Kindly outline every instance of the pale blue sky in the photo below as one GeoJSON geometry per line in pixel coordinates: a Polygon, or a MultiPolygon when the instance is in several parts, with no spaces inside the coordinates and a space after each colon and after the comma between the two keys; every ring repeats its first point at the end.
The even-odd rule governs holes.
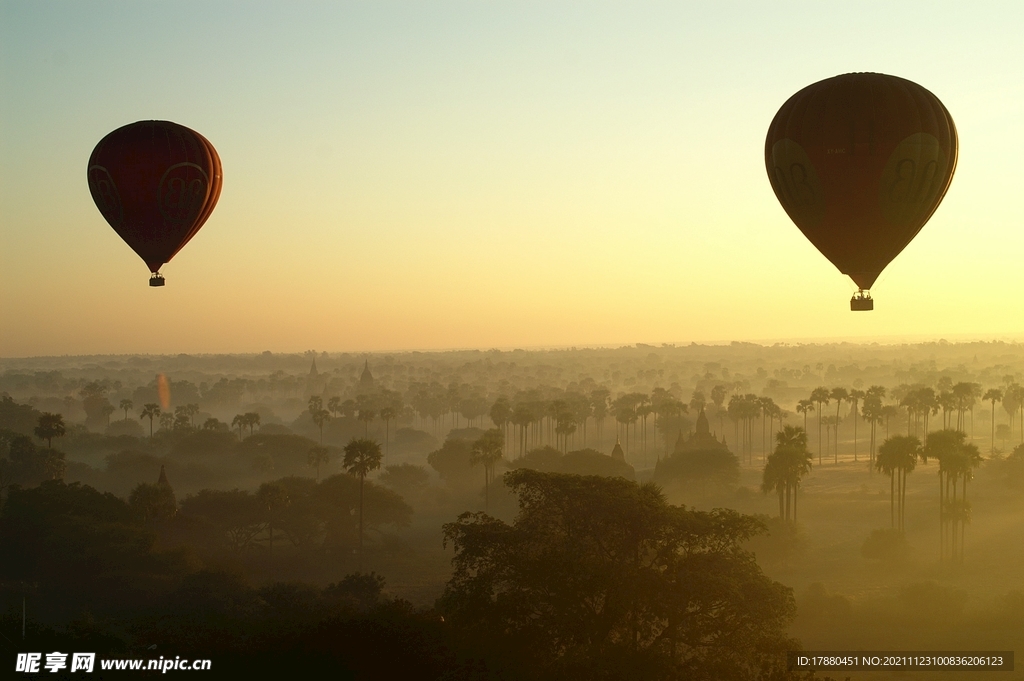
{"type": "Polygon", "coordinates": [[[505,347],[780,338],[1024,334],[1024,304],[1016,286],[1024,244],[1021,203],[1024,107],[1022,13],[1018,3],[502,3],[0,2],[0,356],[96,352],[181,352],[505,347]],[[960,163],[949,194],[931,221],[875,284],[876,312],[852,315],[846,304],[853,286],[808,244],[776,203],[762,165],[764,136],[775,111],[793,92],[814,81],[848,71],[879,71],[912,79],[937,94],[955,118],[961,139],[960,163]],[[199,235],[163,269],[169,284],[161,291],[146,287],[147,269],[102,220],[87,191],[84,167],[94,144],[113,128],[148,117],[172,120],[200,131],[218,148],[226,173],[221,203],[199,235]]]}

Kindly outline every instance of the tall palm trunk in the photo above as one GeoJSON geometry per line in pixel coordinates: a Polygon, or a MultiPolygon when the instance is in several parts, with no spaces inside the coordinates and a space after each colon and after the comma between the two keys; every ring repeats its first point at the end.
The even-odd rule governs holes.
{"type": "Polygon", "coordinates": [[[840,412],[841,408],[842,400],[837,400],[837,416],[835,426],[835,436],[836,434],[834,450],[835,456],[834,463],[838,464],[838,448],[839,436],[838,431],[840,423],[840,412]]]}
{"type": "Polygon", "coordinates": [[[994,454],[994,442],[995,420],[995,401],[993,398],[992,403],[992,412],[991,435],[990,450],[990,454],[994,454]]]}
{"type": "Polygon", "coordinates": [[[857,402],[855,401],[853,405],[853,409],[851,413],[853,418],[854,438],[854,449],[855,463],[858,462],[857,439],[857,402]]]}
{"type": "Polygon", "coordinates": [[[819,402],[818,410],[817,414],[818,420],[818,438],[819,460],[819,465],[821,465],[822,459],[822,452],[821,429],[822,424],[821,413],[821,403],[819,402]]]}
{"type": "Polygon", "coordinates": [[[963,513],[961,517],[960,528],[961,528],[960,549],[960,561],[962,564],[964,557],[964,546],[967,505],[967,494],[966,490],[967,486],[967,478],[965,474],[962,492],[962,501],[963,513]]]}
{"type": "Polygon", "coordinates": [[[361,473],[360,476],[359,503],[359,528],[358,549],[359,559],[358,563],[360,572],[362,571],[363,561],[363,484],[365,475],[361,473]]]}
{"type": "Polygon", "coordinates": [[[895,483],[894,481],[895,469],[890,471],[890,512],[891,528],[895,528],[896,524],[895,519],[895,483]]]}
{"type": "Polygon", "coordinates": [[[944,503],[942,470],[940,468],[938,473],[940,497],[939,498],[940,540],[940,562],[942,561],[944,554],[944,525],[945,521],[944,514],[944,503]]]}

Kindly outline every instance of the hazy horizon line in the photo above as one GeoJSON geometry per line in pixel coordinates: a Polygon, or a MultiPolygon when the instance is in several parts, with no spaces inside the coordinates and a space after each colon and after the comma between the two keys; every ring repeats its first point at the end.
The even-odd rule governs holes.
{"type": "Polygon", "coordinates": [[[763,338],[745,340],[737,339],[701,341],[664,341],[562,345],[512,346],[497,347],[459,346],[428,348],[338,350],[269,350],[255,351],[167,352],[163,353],[143,352],[129,352],[44,355],[0,356],[0,361],[11,360],[106,357],[162,357],[183,355],[194,356],[257,356],[269,351],[272,355],[304,355],[314,351],[318,354],[381,355],[393,354],[477,352],[540,352],[586,350],[609,350],[647,346],[652,348],[707,347],[727,347],[737,343],[772,347],[776,346],[875,345],[890,346],[941,343],[945,342],[954,345],[977,343],[998,343],[1019,344],[1024,343],[1024,334],[947,334],[940,336],[925,334],[902,334],[896,335],[842,337],[823,336],[819,337],[763,338]]]}

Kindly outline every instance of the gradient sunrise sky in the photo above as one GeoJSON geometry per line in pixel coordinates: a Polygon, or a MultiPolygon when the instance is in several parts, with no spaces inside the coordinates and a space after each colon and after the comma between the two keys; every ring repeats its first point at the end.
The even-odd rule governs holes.
{"type": "Polygon", "coordinates": [[[1021,3],[855,2],[459,2],[52,2],[0,0],[0,357],[64,354],[490,348],[801,338],[1024,336],[1024,299],[1020,287],[1024,241],[1024,57],[1021,3]],[[774,113],[790,95],[812,82],[850,71],[878,71],[914,80],[939,96],[957,122],[960,160],[950,191],[931,221],[874,285],[875,312],[852,314],[847,301],[855,287],[807,242],[778,205],[764,171],[763,140],[774,113]],[[168,119],[198,130],[218,148],[224,167],[223,197],[204,229],[163,270],[168,286],[151,290],[145,265],[104,222],[87,191],[86,164],[93,147],[108,131],[139,119],[168,119]]]}

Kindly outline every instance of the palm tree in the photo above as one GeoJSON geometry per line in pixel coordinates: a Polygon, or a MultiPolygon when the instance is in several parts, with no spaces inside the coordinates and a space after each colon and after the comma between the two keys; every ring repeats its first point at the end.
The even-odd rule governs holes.
{"type": "Polygon", "coordinates": [[[250,436],[252,436],[254,427],[260,425],[261,421],[260,413],[255,412],[248,412],[243,415],[244,422],[250,431],[250,436]]]}
{"type": "Polygon", "coordinates": [[[869,421],[871,431],[870,436],[869,462],[873,465],[875,459],[876,445],[877,440],[876,435],[877,425],[884,419],[882,400],[885,396],[886,390],[883,386],[873,385],[866,391],[861,410],[862,415],[864,419],[869,421]]]}
{"type": "Polygon", "coordinates": [[[897,406],[889,404],[882,407],[880,414],[883,419],[884,417],[886,432],[886,438],[889,438],[889,431],[890,419],[899,416],[899,411],[897,406]]]}
{"type": "Polygon", "coordinates": [[[985,401],[991,401],[992,405],[991,441],[990,442],[990,454],[994,454],[994,442],[996,415],[995,404],[1003,399],[1003,392],[997,388],[992,388],[985,393],[982,398],[985,401]]]}
{"type": "Polygon", "coordinates": [[[862,390],[854,389],[849,392],[848,401],[852,403],[851,415],[853,420],[854,436],[854,452],[855,462],[858,462],[857,437],[857,422],[859,402],[865,397],[866,393],[862,390]]]}
{"type": "Polygon", "coordinates": [[[577,422],[575,416],[566,403],[557,400],[560,405],[555,417],[556,448],[560,441],[562,445],[563,454],[568,451],[568,439],[577,429],[577,422]]]}
{"type": "Polygon", "coordinates": [[[850,397],[849,393],[845,388],[837,387],[832,389],[830,395],[831,399],[835,400],[837,408],[835,426],[835,455],[834,462],[838,464],[838,446],[839,438],[838,429],[840,422],[840,414],[841,406],[844,401],[849,401],[850,397]]]}
{"type": "Polygon", "coordinates": [[[923,421],[923,429],[926,439],[929,431],[929,416],[938,413],[939,405],[938,398],[934,390],[929,387],[922,387],[917,392],[917,405],[923,421]]]}
{"type": "Polygon", "coordinates": [[[139,415],[140,421],[144,418],[149,418],[151,427],[151,439],[153,436],[153,419],[160,416],[161,412],[159,405],[154,403],[146,403],[139,415]]]}
{"type": "Polygon", "coordinates": [[[890,475],[890,493],[891,527],[898,528],[900,532],[904,531],[906,481],[906,474],[914,470],[917,459],[921,452],[921,442],[914,436],[905,436],[897,435],[885,440],[879,448],[875,464],[876,469],[890,475]]]}
{"type": "Polygon", "coordinates": [[[807,414],[815,411],[814,404],[810,399],[804,399],[798,401],[795,412],[804,414],[804,430],[807,430],[807,414]]]}
{"type": "Polygon", "coordinates": [[[947,467],[952,483],[953,496],[950,505],[950,512],[952,527],[952,547],[954,554],[959,550],[959,561],[963,563],[965,527],[971,517],[971,509],[967,497],[967,483],[973,479],[973,470],[980,465],[982,458],[976,445],[972,443],[965,443],[960,448],[947,467]],[[957,483],[958,479],[962,483],[961,492],[961,499],[957,499],[957,483]],[[956,535],[959,526],[959,537],[956,535]]]}
{"type": "MultiPolygon", "coordinates": [[[[837,435],[838,427],[838,418],[830,415],[825,417],[822,421],[825,427],[825,440],[826,448],[830,448],[832,441],[832,437],[833,429],[837,435]]],[[[836,459],[835,463],[837,463],[836,459]]]]}
{"type": "Polygon", "coordinates": [[[787,489],[786,477],[784,472],[781,458],[770,455],[767,460],[763,472],[761,490],[764,494],[774,491],[778,494],[779,516],[780,520],[788,520],[788,513],[789,509],[785,502],[785,493],[787,489]]]}
{"type": "MultiPolygon", "coordinates": [[[[581,394],[573,394],[569,400],[571,412],[576,423],[581,426],[582,442],[583,448],[587,447],[587,422],[592,414],[592,405],[589,399],[581,394]]],[[[658,414],[655,409],[655,437],[657,437],[657,424],[658,414]]]]}
{"type": "Polygon", "coordinates": [[[1021,442],[1024,443],[1024,387],[1015,383],[1010,383],[1004,390],[1003,400],[1002,400],[1004,408],[1011,414],[1011,432],[1012,430],[1013,417],[1016,411],[1020,411],[1021,415],[1020,422],[1021,442]]]}
{"type": "Polygon", "coordinates": [[[607,417],[610,394],[609,390],[605,388],[599,388],[592,391],[590,397],[592,411],[598,431],[597,435],[599,443],[603,435],[603,425],[606,415],[607,417]]]}
{"type": "Polygon", "coordinates": [[[194,421],[194,417],[199,413],[200,409],[198,404],[192,403],[185,405],[185,412],[189,418],[190,426],[194,428],[195,426],[194,421]]]}
{"type": "Polygon", "coordinates": [[[501,396],[494,402],[489,411],[489,415],[495,426],[501,429],[505,436],[506,445],[511,446],[511,444],[508,440],[508,427],[512,414],[512,407],[510,402],[507,397],[501,396]]]}
{"type": "Polygon", "coordinates": [[[122,399],[119,404],[120,408],[125,412],[125,421],[129,420],[128,419],[128,415],[129,411],[133,408],[133,404],[132,400],[128,399],[122,399]]]}
{"type": "Polygon", "coordinates": [[[761,416],[762,436],[761,448],[762,462],[765,461],[767,454],[766,450],[767,446],[766,441],[766,435],[770,436],[765,422],[766,418],[772,416],[775,405],[774,401],[769,397],[763,396],[757,399],[757,406],[760,411],[761,416]]]}
{"type": "Polygon", "coordinates": [[[957,429],[966,431],[966,412],[971,412],[971,437],[973,440],[973,409],[977,400],[981,395],[980,384],[971,382],[957,382],[952,389],[952,394],[954,398],[958,415],[957,429]]]}
{"type": "Polygon", "coordinates": [[[331,412],[332,417],[336,417],[341,405],[341,400],[339,396],[334,396],[329,399],[327,409],[331,412]]]}
{"type": "Polygon", "coordinates": [[[399,410],[394,407],[389,405],[380,409],[380,417],[385,423],[385,427],[386,431],[385,436],[385,463],[389,448],[389,427],[390,421],[394,419],[398,414],[399,410]]]}
{"type": "Polygon", "coordinates": [[[360,561],[359,560],[360,571],[362,567],[363,543],[363,492],[365,475],[379,468],[383,457],[379,443],[368,439],[352,439],[344,448],[343,468],[349,473],[358,476],[360,481],[359,506],[359,540],[358,544],[360,561]]]}
{"type": "Polygon", "coordinates": [[[39,438],[47,441],[48,448],[52,448],[52,439],[55,437],[63,437],[66,432],[62,414],[45,412],[38,417],[38,423],[34,430],[35,435],[39,438]]]}
{"type": "Polygon", "coordinates": [[[819,461],[819,465],[821,464],[822,452],[821,434],[822,418],[822,409],[823,405],[828,405],[830,400],[830,391],[824,387],[818,387],[812,391],[809,399],[817,404],[818,428],[819,461]]]}
{"type": "Polygon", "coordinates": [[[716,412],[719,422],[719,430],[724,433],[723,411],[722,406],[728,393],[728,388],[724,385],[715,385],[710,392],[710,397],[716,408],[716,412]]]}
{"type": "Polygon", "coordinates": [[[241,414],[236,414],[233,418],[231,425],[233,427],[238,427],[239,431],[239,440],[241,441],[243,438],[243,429],[247,424],[245,415],[241,414]]]}
{"type": "MultiPolygon", "coordinates": [[[[937,400],[938,406],[942,409],[943,415],[943,429],[952,429],[952,424],[949,423],[949,412],[953,410],[955,406],[955,400],[953,394],[947,390],[939,393],[937,400]]],[[[955,429],[955,430],[959,430],[959,423],[955,429]]]]}
{"type": "Polygon", "coordinates": [[[261,509],[266,515],[269,537],[269,549],[272,554],[273,549],[275,521],[279,519],[281,509],[288,507],[290,500],[286,488],[278,483],[263,483],[255,494],[261,509]]]}
{"type": "Polygon", "coordinates": [[[315,425],[318,427],[320,435],[320,445],[323,446],[323,428],[326,423],[330,421],[331,417],[329,412],[326,410],[321,408],[311,413],[312,419],[315,425]]]}
{"type": "Polygon", "coordinates": [[[372,396],[363,395],[359,395],[356,399],[359,420],[364,422],[364,437],[368,437],[368,425],[376,416],[376,408],[375,401],[372,396]]]}
{"type": "Polygon", "coordinates": [[[776,447],[773,453],[769,456],[765,466],[761,488],[764,493],[774,490],[780,495],[780,518],[790,520],[790,506],[792,501],[792,521],[797,522],[797,492],[801,478],[810,471],[812,454],[807,451],[807,434],[802,428],[786,425],[781,432],[776,433],[776,447]]]}
{"type": "Polygon", "coordinates": [[[470,458],[470,464],[475,465],[479,463],[483,465],[485,478],[485,512],[489,506],[489,484],[493,477],[494,467],[497,462],[501,460],[504,441],[504,437],[499,428],[494,428],[486,431],[473,445],[470,458]]]}
{"type": "MultiPolygon", "coordinates": [[[[648,396],[642,396],[638,404],[637,413],[642,423],[642,433],[641,441],[644,458],[644,465],[646,468],[647,442],[648,437],[647,422],[647,418],[654,412],[648,396]]],[[[575,423],[573,423],[572,430],[575,431],[575,423]]]]}
{"type": "Polygon", "coordinates": [[[959,556],[962,561],[962,543],[965,523],[969,521],[970,508],[966,498],[966,484],[973,476],[973,470],[982,460],[976,446],[965,442],[966,435],[961,431],[945,429],[928,434],[922,453],[922,460],[926,462],[928,458],[935,458],[939,461],[940,517],[940,560],[945,558],[948,543],[950,559],[956,558],[958,553],[957,543],[958,527],[960,540],[959,556]],[[962,479],[963,485],[963,498],[957,500],[957,485],[962,479]]]}
{"type": "Polygon", "coordinates": [[[106,420],[106,425],[109,426],[110,424],[110,416],[115,410],[114,406],[108,402],[104,402],[106,403],[102,405],[101,410],[106,420]]]}
{"type": "Polygon", "coordinates": [[[520,454],[525,456],[527,449],[526,441],[527,437],[527,429],[534,420],[534,415],[530,406],[525,403],[517,403],[514,408],[510,420],[511,423],[517,427],[520,433],[520,454]]]}
{"type": "Polygon", "coordinates": [[[309,450],[308,459],[308,466],[316,468],[316,481],[319,482],[321,464],[325,464],[329,462],[329,452],[328,448],[321,446],[315,446],[309,450]]]}

